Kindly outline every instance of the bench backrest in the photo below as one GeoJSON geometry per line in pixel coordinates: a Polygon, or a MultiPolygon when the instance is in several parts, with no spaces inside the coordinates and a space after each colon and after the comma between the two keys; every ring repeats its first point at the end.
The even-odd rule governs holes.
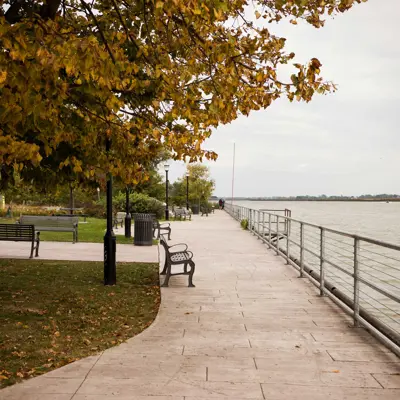
{"type": "Polygon", "coordinates": [[[124,212],[117,212],[116,216],[116,220],[120,220],[120,221],[124,220],[126,213],[124,212]]]}
{"type": "Polygon", "coordinates": [[[33,225],[8,224],[0,224],[0,238],[10,240],[20,240],[24,239],[29,240],[33,240],[34,236],[35,230],[33,225]]]}
{"type": "Polygon", "coordinates": [[[34,216],[24,215],[20,217],[20,224],[25,224],[38,226],[45,227],[73,227],[78,225],[79,217],[70,217],[70,218],[51,216],[34,216]]]}

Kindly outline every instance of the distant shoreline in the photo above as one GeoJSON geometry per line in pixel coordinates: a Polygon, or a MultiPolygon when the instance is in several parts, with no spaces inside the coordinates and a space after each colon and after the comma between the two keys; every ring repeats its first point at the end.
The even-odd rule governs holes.
{"type": "MultiPolygon", "coordinates": [[[[294,202],[400,202],[400,198],[377,199],[265,199],[243,198],[234,198],[233,201],[257,201],[268,202],[266,201],[275,202],[289,202],[287,201],[294,202]]],[[[231,201],[231,198],[225,198],[226,202],[231,201]]]]}

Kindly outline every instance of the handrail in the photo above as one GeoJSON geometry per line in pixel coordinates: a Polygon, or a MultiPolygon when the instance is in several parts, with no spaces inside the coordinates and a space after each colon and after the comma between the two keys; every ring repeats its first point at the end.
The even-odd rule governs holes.
{"type": "Polygon", "coordinates": [[[227,204],[224,208],[232,217],[240,221],[247,219],[249,230],[278,254],[284,257],[287,263],[298,269],[301,277],[307,276],[319,289],[321,295],[327,295],[353,316],[355,326],[364,325],[368,330],[375,329],[372,333],[380,339],[393,351],[400,356],[400,245],[346,232],[291,218],[291,213],[289,209],[280,210],[264,209],[256,210],[241,206],[227,204]],[[276,213],[284,211],[284,215],[276,213]]]}

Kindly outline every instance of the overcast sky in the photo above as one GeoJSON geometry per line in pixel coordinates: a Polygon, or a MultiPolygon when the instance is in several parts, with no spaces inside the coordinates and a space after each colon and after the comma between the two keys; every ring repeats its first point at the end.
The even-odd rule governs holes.
{"type": "MultiPolygon", "coordinates": [[[[290,103],[284,99],[278,101],[266,110],[254,112],[248,117],[242,117],[228,125],[219,127],[204,147],[216,151],[219,155],[218,162],[207,163],[216,182],[215,196],[223,197],[231,194],[233,142],[236,143],[235,181],[234,192],[235,196],[284,196],[305,194],[314,195],[359,195],[365,193],[400,193],[400,134],[400,26],[398,20],[400,13],[400,0],[370,0],[333,19],[328,19],[324,28],[318,30],[306,24],[293,25],[285,24],[270,26],[271,33],[287,38],[287,50],[296,52],[296,61],[304,63],[316,56],[323,64],[321,76],[339,85],[338,92],[326,96],[316,95],[311,103],[290,103]]],[[[182,175],[184,170],[183,163],[171,162],[170,181],[182,175]]]]}

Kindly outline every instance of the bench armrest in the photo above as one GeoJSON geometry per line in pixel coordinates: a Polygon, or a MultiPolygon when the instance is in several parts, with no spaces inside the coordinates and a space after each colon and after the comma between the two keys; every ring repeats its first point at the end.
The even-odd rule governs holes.
{"type": "Polygon", "coordinates": [[[179,244],[172,245],[167,247],[171,248],[179,246],[185,246],[185,250],[182,250],[174,252],[169,252],[172,254],[181,252],[186,251],[187,251],[188,247],[187,244],[183,243],[177,243],[179,244]]]}

